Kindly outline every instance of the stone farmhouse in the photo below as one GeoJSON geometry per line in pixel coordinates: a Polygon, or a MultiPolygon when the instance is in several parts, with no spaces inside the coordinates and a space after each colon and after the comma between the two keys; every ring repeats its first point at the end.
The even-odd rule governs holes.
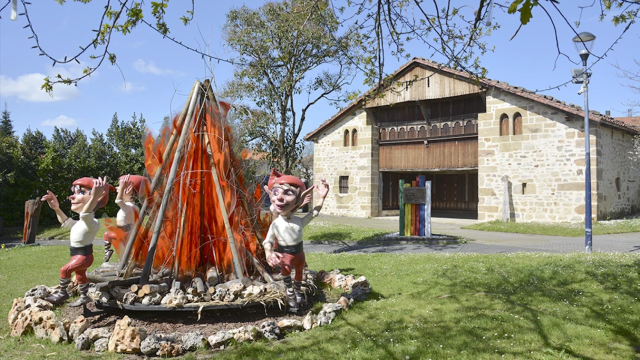
{"type": "MultiPolygon", "coordinates": [[[[322,176],[333,186],[322,212],[329,214],[358,217],[392,216],[399,214],[398,195],[399,179],[410,181],[423,174],[432,183],[432,211],[439,216],[463,216],[484,221],[503,218],[503,208],[507,206],[509,221],[579,222],[584,220],[585,157],[584,144],[584,112],[581,107],[496,80],[471,78],[468,74],[422,58],[414,58],[395,72],[390,86],[381,90],[383,96],[373,96],[374,88],[340,111],[304,138],[314,142],[314,172],[317,183],[322,176]]],[[[640,211],[640,163],[633,160],[633,140],[640,132],[640,120],[632,118],[614,118],[591,110],[589,114],[590,123],[591,169],[593,218],[597,220],[620,217],[640,211]]]]}

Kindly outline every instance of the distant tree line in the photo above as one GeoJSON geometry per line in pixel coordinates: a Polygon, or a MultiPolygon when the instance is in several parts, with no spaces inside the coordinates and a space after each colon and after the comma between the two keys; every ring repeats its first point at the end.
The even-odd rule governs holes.
{"type": "MultiPolygon", "coordinates": [[[[71,217],[70,202],[65,199],[69,196],[71,183],[76,179],[87,176],[93,177],[108,176],[112,185],[116,186],[118,177],[123,174],[143,174],[145,169],[143,143],[146,130],[145,120],[141,113],[139,117],[134,113],[130,121],[120,120],[115,112],[106,134],[93,130],[89,139],[80,129],[71,130],[55,127],[51,138],[47,139],[41,131],[28,128],[20,138],[14,134],[12,119],[5,103],[0,122],[0,216],[4,218],[6,226],[22,225],[25,201],[45,195],[46,190],[51,190],[59,199],[63,211],[71,217]]],[[[118,207],[114,204],[115,194],[112,194],[108,206],[100,211],[99,216],[105,213],[110,216],[115,216],[118,207]]],[[[54,212],[47,210],[45,206],[40,219],[40,223],[53,223],[57,221],[54,212]]]]}

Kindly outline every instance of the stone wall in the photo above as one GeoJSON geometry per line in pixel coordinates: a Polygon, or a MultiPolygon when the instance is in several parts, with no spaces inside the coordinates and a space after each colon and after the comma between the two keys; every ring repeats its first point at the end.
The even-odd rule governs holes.
{"type": "Polygon", "coordinates": [[[600,127],[598,132],[597,153],[597,179],[599,191],[598,196],[598,219],[618,218],[640,212],[640,159],[633,159],[633,136],[613,128],[600,127]]]}
{"type": "Polygon", "coordinates": [[[322,212],[324,214],[355,217],[378,216],[378,156],[377,133],[365,111],[361,109],[355,109],[318,136],[314,144],[314,184],[319,184],[321,178],[325,178],[331,188],[329,194],[325,200],[322,212]],[[354,129],[358,131],[357,145],[353,146],[350,139],[348,147],[343,146],[343,138],[345,130],[349,131],[350,138],[354,129]],[[340,176],[348,176],[349,184],[347,193],[341,195],[339,185],[340,176]]]}
{"type": "MultiPolygon", "coordinates": [[[[487,112],[479,115],[478,125],[479,141],[479,159],[478,172],[479,190],[478,219],[482,221],[502,219],[504,192],[502,177],[508,176],[508,200],[509,212],[508,216],[511,221],[578,222],[584,220],[584,142],[583,121],[577,118],[565,119],[565,114],[545,105],[497,90],[488,91],[486,99],[487,112]],[[500,118],[503,113],[510,118],[509,135],[500,136],[500,118]],[[513,115],[518,112],[522,117],[522,135],[513,135],[513,115]]],[[[591,128],[591,151],[592,195],[597,193],[598,189],[595,155],[597,144],[595,134],[600,130],[594,124],[591,128]]],[[[599,214],[599,202],[595,195],[591,197],[593,214],[599,214]]]]}

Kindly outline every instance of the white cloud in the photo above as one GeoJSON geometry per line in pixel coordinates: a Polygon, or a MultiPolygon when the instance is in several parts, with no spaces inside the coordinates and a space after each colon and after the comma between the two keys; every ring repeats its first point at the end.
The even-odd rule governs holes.
{"type": "Polygon", "coordinates": [[[125,82],[120,89],[122,92],[129,93],[137,91],[144,91],[146,88],[143,86],[139,86],[133,83],[129,82],[125,82]]]}
{"type": "Polygon", "coordinates": [[[142,73],[150,73],[156,75],[166,75],[175,73],[171,69],[162,69],[156,66],[153,61],[149,62],[148,63],[141,59],[137,59],[133,64],[133,68],[138,71],[142,73]]]}
{"type": "Polygon", "coordinates": [[[41,122],[40,125],[43,126],[51,126],[51,127],[55,126],[63,128],[75,127],[77,125],[77,121],[75,119],[68,117],[64,115],[61,115],[56,118],[52,120],[53,119],[48,119],[41,122]]]}
{"type": "Polygon", "coordinates": [[[32,102],[50,102],[71,100],[78,97],[81,94],[77,87],[58,84],[55,86],[52,94],[48,94],[40,88],[44,82],[45,74],[33,73],[19,76],[15,78],[8,77],[4,75],[0,75],[0,94],[4,97],[15,97],[21,100],[32,102]]]}

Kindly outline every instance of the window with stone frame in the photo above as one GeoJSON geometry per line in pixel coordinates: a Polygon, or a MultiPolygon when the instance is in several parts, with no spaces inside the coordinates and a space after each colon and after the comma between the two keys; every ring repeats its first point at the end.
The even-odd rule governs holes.
{"type": "Polygon", "coordinates": [[[500,136],[508,136],[509,134],[509,119],[508,115],[504,114],[502,114],[500,118],[500,136]]]}
{"type": "Polygon", "coordinates": [[[339,179],[339,193],[342,194],[347,194],[348,192],[348,188],[349,176],[340,176],[339,179]]]}
{"type": "Polygon", "coordinates": [[[344,132],[343,139],[343,146],[345,147],[349,147],[349,130],[345,130],[344,132]]]}
{"type": "Polygon", "coordinates": [[[353,129],[352,132],[352,143],[351,141],[352,146],[357,146],[358,134],[358,133],[356,129],[353,129]]]}
{"type": "Polygon", "coordinates": [[[516,112],[514,115],[513,126],[513,135],[522,135],[522,118],[521,114],[516,112]]]}

